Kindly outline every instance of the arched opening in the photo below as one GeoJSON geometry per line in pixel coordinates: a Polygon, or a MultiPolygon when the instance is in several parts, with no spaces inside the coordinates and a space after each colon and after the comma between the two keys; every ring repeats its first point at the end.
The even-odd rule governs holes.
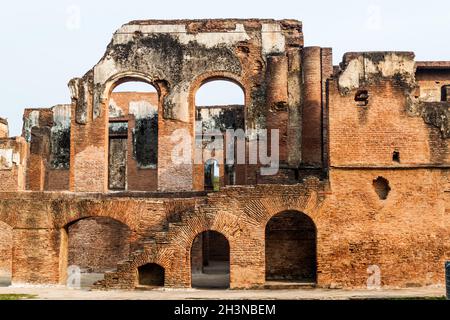
{"type": "MultiPolygon", "coordinates": [[[[220,160],[220,165],[224,167],[222,171],[224,185],[241,185],[245,184],[246,147],[245,138],[245,93],[241,86],[234,81],[227,79],[213,79],[205,82],[196,93],[195,99],[196,111],[196,142],[197,148],[202,155],[203,163],[213,157],[220,160]],[[229,136],[225,133],[229,132],[229,136]]],[[[206,190],[209,187],[205,185],[206,190]]]]}
{"type": "Polygon", "coordinates": [[[192,288],[208,288],[225,289],[230,287],[230,248],[228,240],[220,233],[213,231],[206,231],[196,237],[191,248],[191,262],[192,284],[192,288]]]}
{"type": "Polygon", "coordinates": [[[12,267],[12,256],[13,234],[13,229],[7,224],[3,222],[0,222],[0,287],[6,287],[11,285],[12,267]]]}
{"type": "Polygon", "coordinates": [[[220,187],[220,171],[219,164],[218,160],[210,159],[205,162],[204,175],[204,182],[205,190],[219,191],[220,187]]]}
{"type": "Polygon", "coordinates": [[[150,263],[152,264],[147,264],[140,267],[138,269],[139,286],[154,287],[164,287],[165,277],[165,272],[164,268],[157,264],[150,263]]]}
{"type": "Polygon", "coordinates": [[[129,258],[130,252],[131,231],[128,226],[116,220],[106,217],[93,217],[80,220],[70,224],[65,229],[68,237],[68,268],[79,268],[81,272],[81,287],[86,288],[90,287],[96,282],[103,279],[105,272],[116,270],[118,263],[129,258]]]}
{"type": "Polygon", "coordinates": [[[386,200],[388,197],[391,190],[391,188],[388,180],[382,177],[379,177],[373,181],[373,187],[378,196],[380,200],[386,200]]]}
{"type": "Polygon", "coordinates": [[[267,224],[265,232],[266,254],[266,280],[268,283],[281,282],[308,284],[312,284],[316,282],[317,265],[316,250],[316,246],[317,238],[315,225],[311,218],[304,214],[296,211],[287,211],[274,216],[267,224]]]}
{"type": "Polygon", "coordinates": [[[109,172],[108,176],[109,189],[115,191],[127,190],[140,191],[156,191],[158,187],[157,178],[158,154],[158,124],[159,98],[157,90],[150,84],[140,81],[123,81],[115,87],[109,98],[109,172]]]}

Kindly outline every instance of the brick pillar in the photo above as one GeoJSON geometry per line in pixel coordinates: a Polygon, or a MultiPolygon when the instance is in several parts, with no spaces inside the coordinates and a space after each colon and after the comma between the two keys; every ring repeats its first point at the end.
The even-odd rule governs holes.
{"type": "Polygon", "coordinates": [[[323,132],[322,130],[323,138],[323,167],[327,168],[329,164],[329,151],[328,136],[329,134],[328,129],[329,125],[328,116],[327,90],[327,80],[332,77],[333,73],[333,54],[331,48],[322,48],[321,52],[322,66],[322,110],[323,132]]]}
{"type": "MultiPolygon", "coordinates": [[[[283,162],[287,161],[287,132],[288,110],[288,58],[282,54],[278,56],[270,56],[268,59],[268,64],[267,73],[268,77],[267,100],[267,104],[269,108],[267,116],[267,127],[269,131],[268,137],[270,142],[270,130],[279,130],[280,144],[280,161],[283,162]]],[[[269,143],[268,150],[270,153],[270,148],[271,144],[269,143]]]]}
{"type": "Polygon", "coordinates": [[[66,283],[67,261],[67,232],[63,229],[13,229],[13,236],[12,275],[12,285],[63,285],[66,283]]]}
{"type": "Polygon", "coordinates": [[[303,75],[303,107],[302,154],[303,164],[316,167],[320,167],[322,163],[322,103],[322,81],[321,58],[321,47],[307,47],[303,49],[302,61],[303,75]]]}
{"type": "Polygon", "coordinates": [[[33,191],[43,191],[45,188],[45,180],[48,157],[50,153],[50,137],[51,133],[49,127],[45,127],[41,128],[37,127],[33,127],[31,131],[31,139],[30,154],[28,159],[27,180],[27,189],[33,191]]]}
{"type": "Polygon", "coordinates": [[[287,140],[288,164],[294,167],[298,167],[301,162],[302,149],[301,145],[302,141],[302,125],[301,102],[301,52],[299,48],[291,48],[288,52],[289,65],[288,66],[288,107],[289,111],[288,120],[288,135],[287,140]]]}

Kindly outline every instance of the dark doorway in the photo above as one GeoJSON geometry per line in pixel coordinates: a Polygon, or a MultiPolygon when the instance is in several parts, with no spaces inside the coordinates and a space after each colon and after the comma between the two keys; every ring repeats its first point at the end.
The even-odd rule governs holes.
{"type": "Polygon", "coordinates": [[[144,286],[158,287],[162,287],[164,286],[165,276],[165,272],[164,268],[156,264],[147,264],[138,268],[139,280],[139,285],[144,286]]]}
{"type": "Polygon", "coordinates": [[[225,289],[230,287],[230,248],[229,243],[225,236],[215,231],[207,231],[197,236],[193,243],[191,251],[191,261],[192,283],[192,287],[197,288],[210,288],[225,289]]]}
{"type": "Polygon", "coordinates": [[[274,216],[267,224],[265,233],[266,239],[266,281],[278,281],[306,283],[315,283],[317,270],[316,253],[316,228],[314,222],[306,215],[302,213],[294,211],[288,211],[274,216]]]}

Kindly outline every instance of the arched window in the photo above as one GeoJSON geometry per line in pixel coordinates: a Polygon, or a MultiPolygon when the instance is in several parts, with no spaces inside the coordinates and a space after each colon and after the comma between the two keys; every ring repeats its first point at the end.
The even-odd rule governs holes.
{"type": "MultiPolygon", "coordinates": [[[[196,94],[196,114],[197,128],[196,136],[198,148],[202,148],[203,160],[207,160],[211,157],[220,158],[225,165],[224,176],[224,185],[245,184],[245,176],[244,171],[246,154],[245,137],[245,93],[239,85],[229,80],[213,80],[207,82],[199,88],[196,94]],[[233,130],[234,134],[227,142],[226,135],[227,130],[233,130]],[[219,134],[221,139],[216,139],[219,134]]],[[[206,189],[211,186],[205,184],[206,189]]]]}
{"type": "Polygon", "coordinates": [[[159,99],[157,91],[152,85],[137,81],[130,81],[118,85],[111,94],[109,100],[109,190],[116,190],[157,191],[158,140],[158,119],[159,99]]]}

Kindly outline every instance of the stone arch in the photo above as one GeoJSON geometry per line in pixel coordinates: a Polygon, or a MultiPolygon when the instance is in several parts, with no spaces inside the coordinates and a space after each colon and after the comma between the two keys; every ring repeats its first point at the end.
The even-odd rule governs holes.
{"type": "Polygon", "coordinates": [[[265,241],[266,281],[283,281],[305,283],[317,283],[317,228],[313,220],[307,215],[302,212],[294,210],[287,210],[279,213],[271,218],[265,226],[265,241]]]}

